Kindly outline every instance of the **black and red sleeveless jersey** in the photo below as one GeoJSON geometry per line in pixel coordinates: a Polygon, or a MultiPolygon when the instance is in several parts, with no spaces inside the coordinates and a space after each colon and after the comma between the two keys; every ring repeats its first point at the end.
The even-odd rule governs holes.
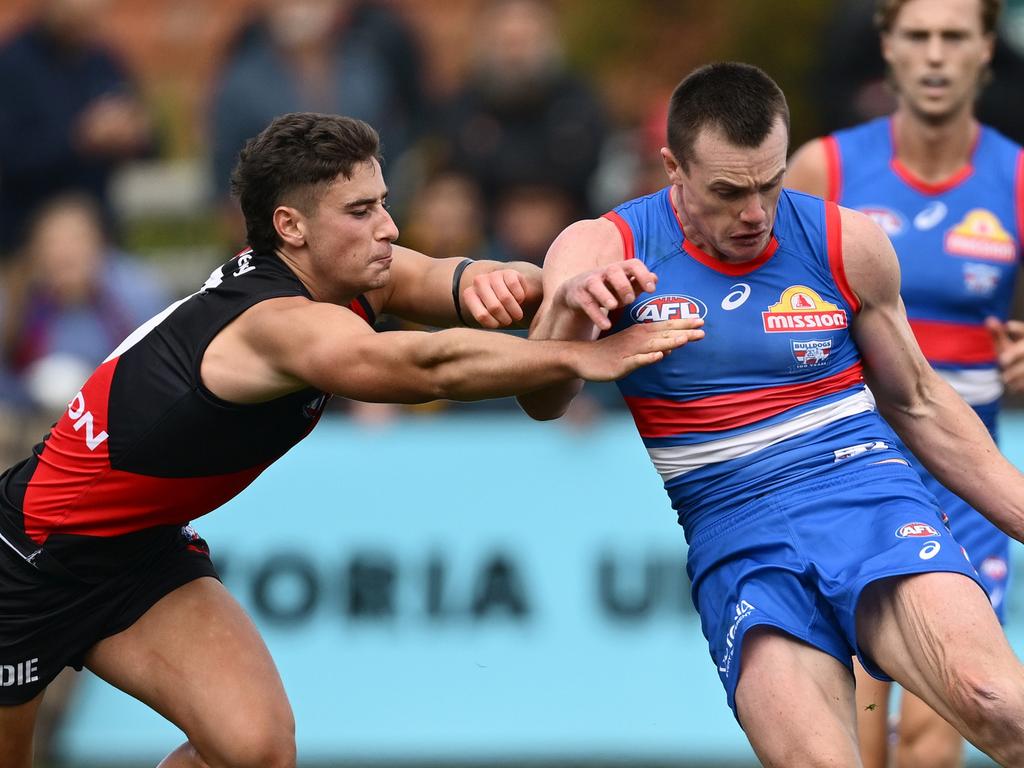
{"type": "MultiPolygon", "coordinates": [[[[205,350],[217,333],[242,312],[261,301],[276,297],[309,295],[304,286],[276,254],[248,250],[216,269],[198,292],[175,303],[133,332],[93,373],[31,457],[12,468],[0,481],[0,492],[7,515],[20,509],[24,532],[40,546],[51,537],[113,537],[156,526],[185,523],[220,506],[243,490],[266,468],[310,432],[322,414],[327,394],[309,388],[260,404],[227,403],[209,391],[200,380],[200,366],[205,350]]],[[[362,296],[350,308],[372,323],[372,309],[362,296]]]]}

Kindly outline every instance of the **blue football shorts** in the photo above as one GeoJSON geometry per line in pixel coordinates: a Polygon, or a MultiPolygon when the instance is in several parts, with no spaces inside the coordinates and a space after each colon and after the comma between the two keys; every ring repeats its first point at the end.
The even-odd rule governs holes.
{"type": "Polygon", "coordinates": [[[867,671],[879,680],[891,679],[869,659],[862,655],[856,641],[855,610],[862,590],[873,581],[890,577],[936,571],[961,573],[981,584],[977,572],[945,524],[941,510],[912,467],[898,460],[839,467],[762,497],[699,525],[699,530],[691,531],[688,564],[692,596],[731,708],[736,713],[735,692],[740,673],[743,638],[751,628],[763,625],[775,627],[829,654],[852,670],[852,656],[857,655],[867,671]]]}
{"type": "Polygon", "coordinates": [[[939,483],[924,468],[916,465],[926,487],[934,494],[942,510],[949,519],[949,527],[957,541],[963,546],[976,569],[1000,622],[1005,624],[1005,599],[1010,579],[1010,538],[966,502],[939,483]]]}

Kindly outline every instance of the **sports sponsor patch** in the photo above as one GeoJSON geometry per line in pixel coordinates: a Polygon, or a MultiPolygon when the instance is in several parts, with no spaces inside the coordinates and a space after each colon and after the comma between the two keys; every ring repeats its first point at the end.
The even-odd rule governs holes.
{"type": "Polygon", "coordinates": [[[1000,262],[1012,262],[1016,257],[1017,249],[1012,237],[1005,229],[996,215],[986,209],[976,208],[968,212],[963,220],[946,232],[944,240],[944,248],[949,254],[1000,262]]]}
{"type": "Polygon", "coordinates": [[[1008,566],[1005,559],[993,556],[983,560],[978,570],[989,579],[996,580],[1003,580],[1007,578],[1008,572],[1008,566]]]}
{"type": "Polygon", "coordinates": [[[892,237],[900,235],[905,230],[905,219],[899,212],[887,207],[876,205],[871,205],[858,208],[860,211],[868,216],[885,231],[888,236],[892,237]]]}
{"type": "Polygon", "coordinates": [[[916,538],[935,537],[941,535],[935,527],[929,524],[921,522],[913,522],[902,525],[894,534],[900,538],[916,538]]]}
{"type": "Polygon", "coordinates": [[[823,300],[817,292],[805,286],[797,285],[788,288],[783,292],[778,302],[769,306],[767,311],[762,312],[763,328],[766,333],[818,332],[845,329],[848,325],[847,312],[835,304],[823,300]]]}
{"type": "Polygon", "coordinates": [[[822,365],[827,363],[832,345],[832,339],[804,341],[791,340],[793,354],[799,365],[807,367],[822,365]]]}
{"type": "Polygon", "coordinates": [[[707,306],[701,301],[693,297],[677,294],[655,296],[633,307],[631,314],[633,320],[639,323],[648,323],[674,319],[703,318],[707,315],[707,306]]]}
{"type": "Polygon", "coordinates": [[[963,276],[965,288],[970,295],[991,296],[994,292],[999,282],[1002,272],[1001,268],[990,264],[984,264],[972,262],[963,264],[963,276]]]}

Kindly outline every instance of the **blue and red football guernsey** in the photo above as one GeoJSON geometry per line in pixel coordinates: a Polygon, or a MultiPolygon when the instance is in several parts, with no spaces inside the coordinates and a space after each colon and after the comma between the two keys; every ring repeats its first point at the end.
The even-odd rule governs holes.
{"type": "Polygon", "coordinates": [[[891,429],[877,416],[864,386],[860,356],[849,331],[860,304],[846,282],[842,264],[839,207],[788,189],[781,192],[771,242],[760,256],[744,264],[723,264],[686,241],[668,189],[623,204],[605,216],[618,226],[628,258],[636,256],[659,276],[656,292],[639,296],[617,319],[613,331],[630,324],[682,317],[703,317],[706,338],[676,351],[657,364],[637,370],[618,383],[644,443],[689,536],[696,518],[713,518],[761,494],[842,463],[900,458],[891,429]]]}
{"type": "Polygon", "coordinates": [[[902,275],[901,291],[912,329],[928,361],[974,407],[992,430],[997,402],[1002,393],[994,345],[984,324],[986,316],[1007,319],[1020,260],[1024,213],[1024,156],[1020,147],[987,126],[980,126],[969,164],[942,184],[929,184],[915,177],[896,157],[892,118],[883,117],[825,138],[830,200],[869,214],[887,233],[899,257],[902,275]]]}
{"type": "MultiPolygon", "coordinates": [[[[133,332],[92,374],[32,456],[7,471],[0,480],[0,515],[35,542],[48,548],[80,543],[84,537],[107,540],[159,525],[183,524],[218,507],[248,486],[263,470],[311,431],[322,414],[328,394],[309,388],[262,403],[241,405],[221,400],[201,383],[200,366],[206,348],[221,329],[252,305],[274,297],[309,295],[304,286],[276,254],[249,251],[215,270],[200,291],[177,302],[133,332]]],[[[374,311],[362,295],[349,307],[371,324],[374,311]]]]}

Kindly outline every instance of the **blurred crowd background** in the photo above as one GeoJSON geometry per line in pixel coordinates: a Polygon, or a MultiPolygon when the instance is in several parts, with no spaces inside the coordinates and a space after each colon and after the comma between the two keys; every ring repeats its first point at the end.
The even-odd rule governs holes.
{"type": "MultiPolygon", "coordinates": [[[[86,374],[136,325],[200,284],[213,268],[244,247],[241,217],[226,184],[240,146],[279,113],[302,110],[342,113],[366,119],[381,132],[393,213],[402,231],[399,242],[437,257],[464,256],[541,262],[547,246],[564,225],[664,185],[659,157],[667,97],[684,73],[712,59],[741,59],[762,66],[780,82],[792,103],[792,144],[889,110],[892,104],[871,23],[872,0],[787,0],[783,2],[664,0],[5,0],[0,11],[0,455],[17,457],[73,395],[86,374]]],[[[1024,136],[1024,0],[1010,0],[1003,21],[992,82],[982,99],[981,117],[1020,142],[1024,136]]],[[[619,402],[612,389],[596,387],[574,414],[583,421],[619,402]]],[[[400,409],[338,404],[357,419],[395,419],[400,409]]],[[[426,415],[451,406],[411,409],[426,415]]]]}

